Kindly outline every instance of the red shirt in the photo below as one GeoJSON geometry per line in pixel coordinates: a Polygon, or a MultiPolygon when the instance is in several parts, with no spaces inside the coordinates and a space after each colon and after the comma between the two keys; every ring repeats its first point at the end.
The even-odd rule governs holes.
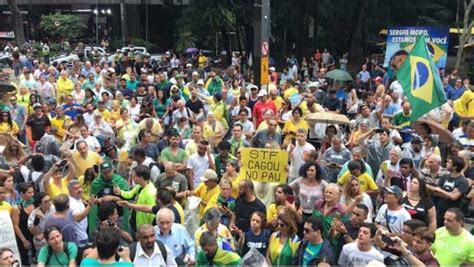
{"type": "Polygon", "coordinates": [[[273,101],[271,101],[267,100],[266,104],[261,101],[257,101],[254,106],[252,111],[253,115],[256,120],[256,126],[257,128],[262,121],[263,121],[263,117],[264,113],[268,110],[272,110],[274,114],[274,116],[277,112],[276,107],[273,101]]]}

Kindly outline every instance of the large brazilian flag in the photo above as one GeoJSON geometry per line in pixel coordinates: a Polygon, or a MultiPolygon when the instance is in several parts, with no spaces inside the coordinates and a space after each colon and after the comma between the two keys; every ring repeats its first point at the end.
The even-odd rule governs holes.
{"type": "Polygon", "coordinates": [[[397,72],[397,77],[404,90],[405,95],[407,96],[412,108],[411,121],[415,121],[420,117],[437,107],[447,102],[447,101],[439,74],[438,70],[428,49],[425,37],[423,36],[419,36],[415,45],[404,62],[401,67],[397,72]]]}

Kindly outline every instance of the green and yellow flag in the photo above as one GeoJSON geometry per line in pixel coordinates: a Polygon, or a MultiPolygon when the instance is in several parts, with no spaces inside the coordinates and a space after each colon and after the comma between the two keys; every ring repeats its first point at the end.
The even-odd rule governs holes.
{"type": "Polygon", "coordinates": [[[397,72],[397,77],[411,105],[412,110],[411,119],[412,122],[416,120],[433,109],[447,102],[447,101],[438,70],[430,53],[427,46],[426,40],[424,36],[419,36],[415,45],[404,62],[401,67],[397,72]]]}

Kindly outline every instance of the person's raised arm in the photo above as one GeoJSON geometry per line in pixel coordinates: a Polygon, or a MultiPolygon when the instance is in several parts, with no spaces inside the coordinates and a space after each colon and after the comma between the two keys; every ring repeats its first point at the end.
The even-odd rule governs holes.
{"type": "Polygon", "coordinates": [[[68,181],[69,181],[75,178],[76,176],[76,170],[74,166],[74,165],[71,160],[67,160],[68,172],[67,176],[66,177],[68,181]]]}

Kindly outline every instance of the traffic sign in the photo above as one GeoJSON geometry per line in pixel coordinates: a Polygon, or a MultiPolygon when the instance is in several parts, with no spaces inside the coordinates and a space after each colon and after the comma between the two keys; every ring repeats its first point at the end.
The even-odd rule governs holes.
{"type": "Polygon", "coordinates": [[[262,44],[261,49],[262,57],[264,57],[268,56],[269,50],[269,45],[267,41],[263,41],[262,44]]]}
{"type": "Polygon", "coordinates": [[[260,83],[261,85],[268,84],[269,82],[269,58],[267,57],[263,57],[261,58],[260,79],[260,83]]]}

